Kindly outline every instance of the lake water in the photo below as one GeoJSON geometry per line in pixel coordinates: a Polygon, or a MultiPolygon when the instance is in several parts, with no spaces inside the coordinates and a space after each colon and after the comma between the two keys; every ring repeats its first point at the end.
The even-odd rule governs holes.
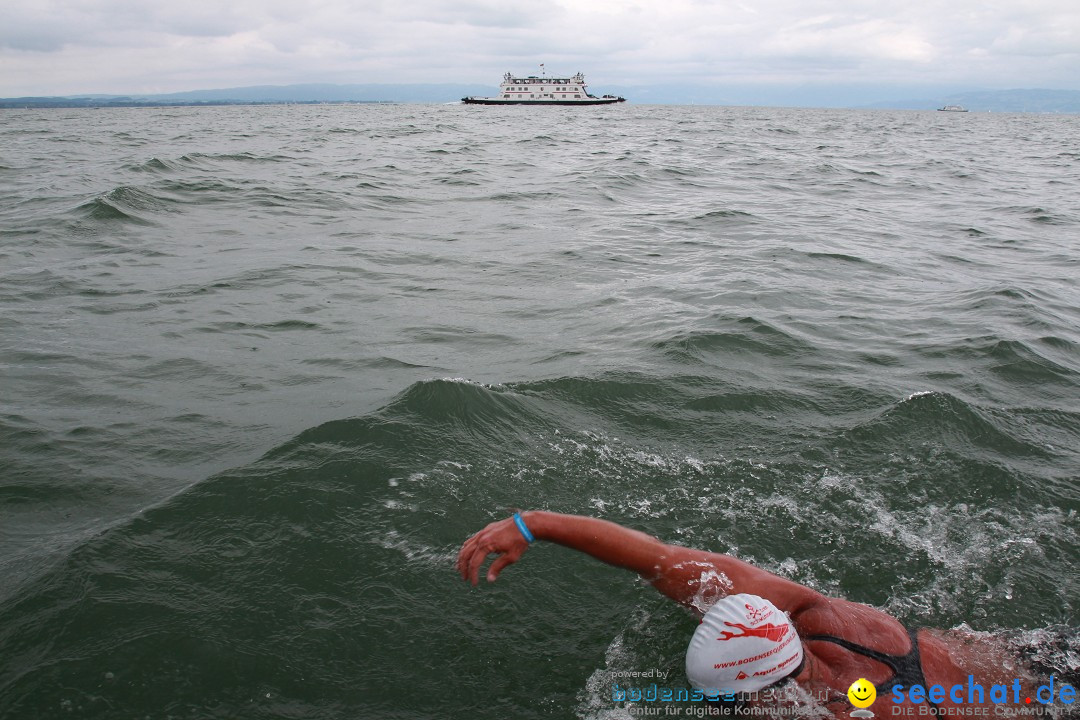
{"type": "Polygon", "coordinates": [[[494,585],[471,589],[452,570],[462,540],[515,506],[603,516],[677,543],[728,552],[824,592],[879,606],[913,625],[972,628],[1038,644],[1062,671],[1079,669],[1080,434],[1080,116],[656,106],[494,108],[446,104],[4,111],[0,116],[0,716],[7,718],[628,718],[629,708],[611,701],[612,672],[663,669],[683,687],[682,655],[695,622],[639,580],[558,547],[536,546],[494,585]]]}

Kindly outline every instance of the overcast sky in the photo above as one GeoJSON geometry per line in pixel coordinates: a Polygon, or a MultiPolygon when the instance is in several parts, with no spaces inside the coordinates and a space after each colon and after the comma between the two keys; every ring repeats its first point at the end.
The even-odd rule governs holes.
{"type": "Polygon", "coordinates": [[[584,71],[592,87],[657,84],[819,84],[948,85],[984,89],[1031,88],[1080,89],[1080,0],[742,0],[530,0],[526,3],[489,0],[0,0],[0,97],[94,93],[152,93],[265,84],[328,83],[478,83],[496,86],[503,73],[533,74],[543,62],[550,75],[584,71]]]}

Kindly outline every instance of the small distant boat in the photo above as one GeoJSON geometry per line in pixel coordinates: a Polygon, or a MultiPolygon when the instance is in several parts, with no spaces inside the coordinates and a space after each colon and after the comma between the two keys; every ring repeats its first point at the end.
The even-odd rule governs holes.
{"type": "Polygon", "coordinates": [[[968,110],[962,106],[958,105],[945,105],[937,110],[944,112],[968,112],[968,110]]]}
{"type": "Polygon", "coordinates": [[[625,102],[625,98],[609,95],[598,97],[591,95],[587,91],[583,74],[579,72],[574,76],[566,78],[527,76],[529,77],[515,77],[506,72],[499,90],[499,95],[495,97],[483,97],[469,96],[461,99],[466,104],[503,105],[601,105],[625,102]]]}

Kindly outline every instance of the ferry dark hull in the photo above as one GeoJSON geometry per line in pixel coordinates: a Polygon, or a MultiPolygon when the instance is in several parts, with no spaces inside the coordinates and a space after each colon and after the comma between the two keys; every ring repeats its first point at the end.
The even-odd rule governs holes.
{"type": "Polygon", "coordinates": [[[544,105],[587,106],[611,104],[625,102],[625,98],[620,97],[612,98],[599,98],[584,100],[506,100],[498,98],[488,98],[466,97],[461,100],[466,104],[495,105],[544,105]]]}

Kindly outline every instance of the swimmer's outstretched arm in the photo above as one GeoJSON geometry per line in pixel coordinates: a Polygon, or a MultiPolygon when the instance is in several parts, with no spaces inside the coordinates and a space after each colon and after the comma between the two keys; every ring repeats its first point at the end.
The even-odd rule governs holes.
{"type": "MultiPolygon", "coordinates": [[[[788,612],[797,612],[822,599],[816,592],[726,555],[666,544],[653,536],[601,519],[539,511],[522,512],[523,518],[535,538],[577,550],[613,566],[634,571],[671,599],[697,612],[694,601],[703,580],[710,578],[710,571],[722,576],[716,589],[730,594],[748,592],[767,598],[788,612]]],[[[528,543],[510,517],[490,524],[465,542],[458,556],[457,569],[465,580],[477,585],[481,567],[488,555],[496,555],[487,572],[487,582],[493,582],[505,567],[517,561],[528,547],[528,543]]]]}

